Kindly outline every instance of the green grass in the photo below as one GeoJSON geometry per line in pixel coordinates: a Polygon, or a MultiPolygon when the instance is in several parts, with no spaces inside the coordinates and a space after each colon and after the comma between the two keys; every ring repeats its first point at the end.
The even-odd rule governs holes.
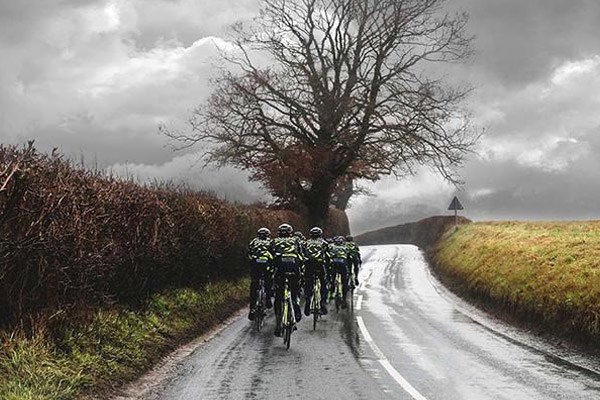
{"type": "Polygon", "coordinates": [[[223,282],[208,285],[201,291],[190,289],[176,289],[153,296],[141,310],[115,309],[97,311],[84,322],[64,322],[49,329],[44,329],[29,337],[19,334],[0,333],[0,399],[13,400],[57,400],[81,398],[87,393],[108,393],[113,388],[139,375],[150,367],[158,358],[184,340],[207,330],[236,310],[247,301],[248,280],[232,283],[223,282]]]}
{"type": "Polygon", "coordinates": [[[436,251],[436,264],[443,274],[453,277],[471,293],[489,300],[520,316],[544,322],[558,331],[579,333],[596,340],[600,339],[600,221],[580,222],[508,222],[474,223],[461,226],[457,232],[450,231],[441,239],[436,251]]]}

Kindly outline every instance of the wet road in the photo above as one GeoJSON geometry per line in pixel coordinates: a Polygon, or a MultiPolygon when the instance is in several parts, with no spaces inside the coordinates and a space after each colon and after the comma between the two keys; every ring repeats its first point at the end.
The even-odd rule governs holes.
{"type": "Polygon", "coordinates": [[[600,363],[583,355],[567,352],[556,356],[554,351],[524,332],[508,327],[476,310],[447,292],[432,278],[420,251],[414,246],[391,246],[361,247],[364,261],[360,276],[362,283],[355,297],[355,311],[331,312],[319,322],[316,331],[312,331],[312,320],[304,319],[293,336],[291,349],[286,351],[281,339],[273,336],[273,318],[267,318],[264,332],[256,333],[246,318],[241,318],[195,352],[180,366],[178,375],[157,398],[164,399],[279,399],[294,398],[317,399],[442,399],[446,400],[485,399],[600,399],[600,367],[600,363]]]}

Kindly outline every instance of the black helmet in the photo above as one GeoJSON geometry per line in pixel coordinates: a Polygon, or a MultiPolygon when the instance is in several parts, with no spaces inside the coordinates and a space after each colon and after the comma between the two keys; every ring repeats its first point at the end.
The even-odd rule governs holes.
{"type": "Polygon", "coordinates": [[[341,245],[345,243],[345,238],[342,236],[338,236],[334,238],[334,243],[337,245],[341,245]]]}
{"type": "Polygon", "coordinates": [[[346,242],[351,242],[353,241],[353,237],[351,235],[347,235],[345,238],[346,242]]]}
{"type": "Polygon", "coordinates": [[[304,240],[305,238],[305,237],[302,232],[299,231],[295,231],[293,235],[299,239],[304,240]]]}
{"type": "Polygon", "coordinates": [[[323,233],[323,231],[321,228],[317,227],[314,227],[310,229],[310,236],[314,238],[317,238],[322,237],[323,233]]]}
{"type": "Polygon", "coordinates": [[[270,236],[271,233],[269,229],[265,227],[261,227],[257,232],[258,237],[265,238],[269,236],[270,236]]]}
{"type": "Polygon", "coordinates": [[[293,230],[292,226],[286,223],[282,224],[278,227],[278,233],[281,235],[285,236],[290,235],[293,231],[293,230]]]}

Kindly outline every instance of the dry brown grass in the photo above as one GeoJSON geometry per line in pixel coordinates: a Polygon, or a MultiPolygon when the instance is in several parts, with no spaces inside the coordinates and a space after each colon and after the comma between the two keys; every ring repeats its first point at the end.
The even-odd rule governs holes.
{"type": "Polygon", "coordinates": [[[475,223],[461,226],[457,232],[448,232],[438,246],[436,260],[443,273],[447,274],[464,283],[467,289],[478,296],[489,299],[522,316],[541,321],[561,331],[581,333],[596,340],[600,338],[600,221],[580,222],[505,222],[475,223]]]}

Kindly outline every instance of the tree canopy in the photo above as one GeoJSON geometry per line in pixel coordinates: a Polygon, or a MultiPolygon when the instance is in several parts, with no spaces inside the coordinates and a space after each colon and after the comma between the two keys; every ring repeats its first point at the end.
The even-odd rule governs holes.
{"type": "Polygon", "coordinates": [[[168,133],[188,145],[203,144],[207,150],[207,161],[219,164],[230,164],[250,171],[281,202],[305,206],[314,223],[322,223],[333,195],[356,179],[376,180],[383,175],[405,176],[414,172],[417,166],[424,165],[434,168],[450,181],[457,182],[455,171],[476,139],[460,104],[470,89],[452,86],[429,72],[431,65],[464,60],[471,55],[471,38],[466,35],[467,15],[444,12],[444,0],[263,0],[260,14],[250,23],[238,23],[233,28],[232,48],[223,51],[224,67],[215,81],[212,96],[194,111],[190,121],[192,133],[168,133]]]}

